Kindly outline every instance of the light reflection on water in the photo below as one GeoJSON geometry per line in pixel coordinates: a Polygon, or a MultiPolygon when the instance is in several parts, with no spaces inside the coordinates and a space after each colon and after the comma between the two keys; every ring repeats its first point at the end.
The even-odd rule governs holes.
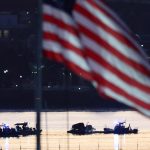
{"type": "Polygon", "coordinates": [[[114,135],[114,150],[119,150],[119,135],[115,134],[114,135]]]}
{"type": "Polygon", "coordinates": [[[123,135],[114,134],[114,150],[119,150],[123,148],[124,147],[125,149],[126,143],[126,135],[125,134],[123,135]]]}
{"type": "Polygon", "coordinates": [[[9,150],[9,139],[7,138],[5,138],[5,150],[9,150]]]}
{"type": "MultiPolygon", "coordinates": [[[[150,119],[145,118],[140,114],[135,113],[137,112],[132,112],[128,111],[126,112],[121,112],[69,112],[69,128],[71,128],[72,124],[79,122],[84,122],[84,123],[88,122],[94,126],[98,130],[103,130],[106,124],[111,128],[113,128],[113,124],[115,120],[120,118],[125,119],[131,124],[133,128],[137,126],[140,130],[139,134],[131,135],[116,135],[112,134],[106,135],[102,134],[98,134],[83,136],[77,136],[69,135],[70,139],[70,150],[79,150],[79,143],[81,150],[95,150],[99,149],[108,150],[121,150],[119,149],[128,150],[137,150],[137,146],[139,150],[150,150],[150,129],[149,125],[150,123],[150,119]],[[137,143],[138,140],[138,145],[137,143]]],[[[42,113],[42,119],[41,124],[42,130],[41,140],[42,138],[41,145],[41,150],[59,150],[59,147],[61,147],[61,150],[67,150],[67,135],[66,133],[67,129],[66,112],[47,112],[48,121],[46,124],[45,117],[45,113],[42,113]],[[46,136],[47,134],[46,129],[48,129],[48,137],[46,136]]],[[[28,137],[12,138],[0,138],[0,149],[5,150],[18,150],[22,149],[35,150],[36,144],[36,136],[26,136],[28,137]]],[[[9,113],[1,112],[0,115],[0,120],[6,123],[9,123],[12,128],[14,123],[28,121],[30,126],[35,127],[35,112],[16,112],[18,113],[13,112],[9,113]]]]}

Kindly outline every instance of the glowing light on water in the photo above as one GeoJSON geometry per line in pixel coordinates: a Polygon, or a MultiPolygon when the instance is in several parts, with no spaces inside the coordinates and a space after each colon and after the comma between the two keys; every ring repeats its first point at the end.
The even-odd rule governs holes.
{"type": "Polygon", "coordinates": [[[114,135],[114,150],[119,150],[119,135],[115,134],[114,135]]]}
{"type": "Polygon", "coordinates": [[[124,133],[123,138],[123,143],[125,146],[126,141],[126,137],[124,133]]]}
{"type": "Polygon", "coordinates": [[[121,147],[125,147],[126,141],[125,133],[124,135],[122,135],[114,134],[114,150],[119,150],[123,148],[121,147]]]}
{"type": "Polygon", "coordinates": [[[9,150],[9,139],[7,137],[5,140],[5,150],[9,150]]]}

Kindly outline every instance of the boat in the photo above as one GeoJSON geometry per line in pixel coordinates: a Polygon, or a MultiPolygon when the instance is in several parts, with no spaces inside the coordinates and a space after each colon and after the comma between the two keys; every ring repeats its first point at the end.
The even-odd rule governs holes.
{"type": "MultiPolygon", "coordinates": [[[[16,127],[15,128],[18,135],[26,136],[29,135],[34,135],[38,134],[38,130],[35,128],[30,127],[28,126],[28,122],[23,122],[25,123],[16,123],[15,125],[16,127]]],[[[43,130],[40,130],[40,134],[42,131],[43,130]]]]}
{"type": "MultiPolygon", "coordinates": [[[[36,135],[38,134],[38,130],[35,128],[30,127],[28,126],[28,122],[24,122],[22,123],[18,123],[14,124],[15,126],[14,128],[10,128],[7,124],[2,124],[0,128],[0,137],[16,137],[25,136],[32,135],[36,135]]],[[[40,130],[40,134],[42,131],[43,130],[40,130]]]]}
{"type": "Polygon", "coordinates": [[[125,123],[127,122],[119,122],[115,125],[114,129],[108,128],[104,128],[103,133],[106,134],[112,133],[117,134],[137,134],[138,133],[138,129],[136,128],[132,129],[130,125],[130,123],[128,127],[125,127],[125,123]]]}
{"type": "Polygon", "coordinates": [[[67,131],[67,133],[70,133],[76,135],[85,135],[89,134],[100,133],[100,131],[96,131],[96,130],[92,125],[88,124],[84,125],[84,123],[82,122],[74,124],[73,123],[71,130],[67,131]]]}
{"type": "Polygon", "coordinates": [[[10,128],[9,125],[5,124],[1,124],[3,125],[0,125],[0,137],[19,137],[19,136],[16,131],[15,128],[10,128]]]}

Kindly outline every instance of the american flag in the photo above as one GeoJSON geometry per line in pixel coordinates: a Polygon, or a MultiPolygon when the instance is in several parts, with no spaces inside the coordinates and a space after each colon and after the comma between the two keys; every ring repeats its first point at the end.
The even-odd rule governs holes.
{"type": "Polygon", "coordinates": [[[44,50],[43,53],[45,57],[51,58],[55,60],[63,63],[68,66],[71,70],[77,73],[80,73],[83,77],[87,79],[91,79],[91,72],[89,67],[84,57],[83,48],[81,42],[80,44],[80,40],[77,27],[72,17],[68,14],[59,8],[57,8],[53,6],[48,3],[49,4],[45,3],[43,5],[43,21],[44,19],[43,26],[43,37],[44,35],[43,46],[44,50]]]}
{"type": "Polygon", "coordinates": [[[142,49],[133,38],[134,36],[128,28],[108,6],[101,0],[79,0],[76,1],[72,10],[72,16],[67,13],[63,10],[56,8],[51,5],[45,3],[43,6],[43,19],[44,17],[43,25],[44,37],[43,44],[44,54],[46,57],[54,59],[61,62],[65,64],[72,70],[77,74],[81,74],[85,78],[96,84],[97,91],[101,94],[103,94],[115,100],[123,103],[127,105],[136,109],[145,115],[150,116],[150,66],[146,59],[146,55],[144,54],[142,49]]]}

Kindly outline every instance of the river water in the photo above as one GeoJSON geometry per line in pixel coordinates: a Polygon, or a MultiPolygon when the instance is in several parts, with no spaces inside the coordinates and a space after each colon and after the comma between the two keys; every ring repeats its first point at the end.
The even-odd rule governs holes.
{"type": "MultiPolygon", "coordinates": [[[[150,119],[143,116],[135,111],[124,111],[102,112],[78,112],[72,111],[70,112],[42,112],[41,117],[41,126],[42,130],[41,139],[41,149],[44,150],[150,150],[150,119]],[[69,134],[66,134],[66,131],[71,128],[72,124],[80,122],[88,123],[93,125],[97,130],[103,130],[104,127],[114,128],[115,122],[120,121],[126,121],[126,126],[130,124],[132,128],[139,128],[139,134],[121,135],[107,134],[95,134],[91,135],[77,136],[69,134]]],[[[36,150],[36,136],[28,136],[26,137],[14,138],[0,138],[0,149],[3,150],[36,150]]],[[[35,112],[0,112],[0,123],[6,123],[13,127],[16,122],[29,122],[29,126],[35,127],[35,120],[36,116],[35,112]]]]}

